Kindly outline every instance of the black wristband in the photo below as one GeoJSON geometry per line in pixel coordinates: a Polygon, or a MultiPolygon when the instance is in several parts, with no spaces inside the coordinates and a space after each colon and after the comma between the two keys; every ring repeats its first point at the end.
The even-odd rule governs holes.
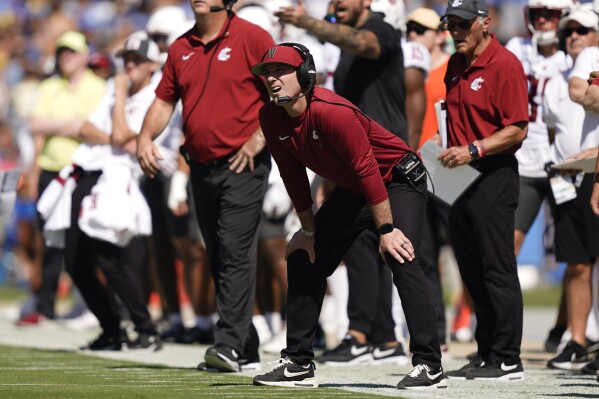
{"type": "Polygon", "coordinates": [[[394,229],[394,228],[393,224],[389,223],[386,223],[377,228],[378,234],[381,235],[387,234],[391,233],[394,229]]]}

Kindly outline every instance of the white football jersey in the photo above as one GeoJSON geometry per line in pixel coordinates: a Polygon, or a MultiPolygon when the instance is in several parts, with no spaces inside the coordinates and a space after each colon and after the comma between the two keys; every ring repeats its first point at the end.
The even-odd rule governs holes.
{"type": "Polygon", "coordinates": [[[404,69],[412,68],[416,68],[420,69],[425,73],[425,77],[428,77],[431,62],[430,59],[430,53],[427,48],[423,45],[419,43],[413,42],[407,42],[404,40],[402,40],[402,48],[404,59],[404,69]]]}
{"type": "Polygon", "coordinates": [[[521,62],[528,80],[529,98],[529,117],[528,134],[521,147],[516,154],[519,164],[519,171],[521,175],[529,177],[548,177],[543,167],[550,159],[550,147],[548,137],[547,128],[543,120],[543,112],[542,108],[545,86],[550,79],[560,74],[569,68],[571,64],[570,58],[564,52],[559,51],[549,57],[544,57],[533,46],[530,38],[514,37],[506,44],[506,48],[512,52],[521,62]]]}
{"type": "Polygon", "coordinates": [[[570,99],[569,92],[568,82],[571,70],[569,70],[551,79],[545,86],[545,94],[543,98],[543,118],[548,128],[552,128],[556,129],[554,142],[551,148],[551,161],[555,163],[561,163],[570,156],[581,152],[581,136],[585,113],[583,107],[570,99]]]}
{"type": "MultiPolygon", "coordinates": [[[[578,56],[570,77],[571,78],[575,77],[587,80],[591,71],[599,71],[599,48],[594,46],[585,48],[578,56]]],[[[581,137],[581,150],[590,149],[599,146],[599,115],[591,112],[586,112],[584,118],[581,137]]]]}

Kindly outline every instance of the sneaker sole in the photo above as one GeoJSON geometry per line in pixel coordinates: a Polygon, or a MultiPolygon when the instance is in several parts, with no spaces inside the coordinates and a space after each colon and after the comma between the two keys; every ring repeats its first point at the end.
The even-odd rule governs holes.
{"type": "Polygon", "coordinates": [[[358,365],[368,364],[374,362],[371,354],[360,356],[348,361],[334,361],[326,360],[320,363],[328,366],[339,367],[351,366],[358,365]]]}
{"type": "Polygon", "coordinates": [[[447,376],[446,374],[446,378],[452,380],[466,380],[466,377],[464,376],[447,376]]]}
{"type": "Polygon", "coordinates": [[[378,359],[374,359],[372,362],[373,365],[389,364],[393,364],[397,365],[404,366],[409,364],[409,358],[405,356],[397,356],[395,357],[384,358],[378,359]]]}
{"type": "Polygon", "coordinates": [[[412,390],[416,391],[429,390],[440,389],[444,389],[448,388],[448,386],[447,379],[443,379],[438,383],[433,385],[427,386],[406,387],[402,388],[398,388],[398,389],[403,390],[412,390]]]}
{"type": "Polygon", "coordinates": [[[224,356],[219,355],[215,356],[211,355],[205,355],[205,361],[207,366],[215,369],[219,371],[230,372],[236,372],[240,371],[240,367],[237,362],[233,362],[224,356]]]}
{"type": "Polygon", "coordinates": [[[489,378],[487,377],[482,377],[468,378],[469,380],[484,381],[509,381],[507,382],[514,381],[524,381],[525,379],[524,372],[518,372],[498,377],[489,378]]]}
{"type": "Polygon", "coordinates": [[[578,371],[583,370],[581,369],[589,363],[590,362],[581,363],[563,362],[559,363],[555,362],[550,362],[548,365],[549,368],[564,370],[573,371],[578,371]]]}
{"type": "Polygon", "coordinates": [[[259,362],[252,362],[254,363],[249,363],[241,365],[240,366],[240,371],[261,371],[262,369],[261,363],[259,362]]]}
{"type": "Polygon", "coordinates": [[[149,353],[158,351],[162,349],[162,343],[158,344],[155,343],[145,348],[141,347],[134,347],[126,346],[128,347],[122,349],[123,351],[128,352],[133,352],[140,353],[147,352],[149,353]]]}
{"type": "Polygon", "coordinates": [[[317,388],[319,385],[316,378],[308,378],[301,381],[261,381],[254,379],[253,384],[257,386],[276,386],[280,387],[303,388],[317,388]]]}

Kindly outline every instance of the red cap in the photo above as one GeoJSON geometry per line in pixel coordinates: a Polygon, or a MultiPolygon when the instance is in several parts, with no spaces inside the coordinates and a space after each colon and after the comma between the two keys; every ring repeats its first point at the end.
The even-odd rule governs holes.
{"type": "Polygon", "coordinates": [[[250,72],[261,77],[263,73],[263,67],[269,64],[280,63],[289,65],[297,68],[302,64],[303,60],[299,52],[294,48],[290,46],[283,46],[279,45],[271,48],[266,52],[262,59],[262,62],[252,67],[250,72]]]}

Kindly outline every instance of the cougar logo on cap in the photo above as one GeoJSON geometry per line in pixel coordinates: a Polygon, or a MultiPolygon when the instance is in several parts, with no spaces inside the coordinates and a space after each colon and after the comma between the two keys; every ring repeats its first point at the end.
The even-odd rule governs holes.
{"type": "Polygon", "coordinates": [[[462,0],[455,0],[453,1],[451,6],[454,7],[460,7],[458,6],[462,5],[462,0]]]}

